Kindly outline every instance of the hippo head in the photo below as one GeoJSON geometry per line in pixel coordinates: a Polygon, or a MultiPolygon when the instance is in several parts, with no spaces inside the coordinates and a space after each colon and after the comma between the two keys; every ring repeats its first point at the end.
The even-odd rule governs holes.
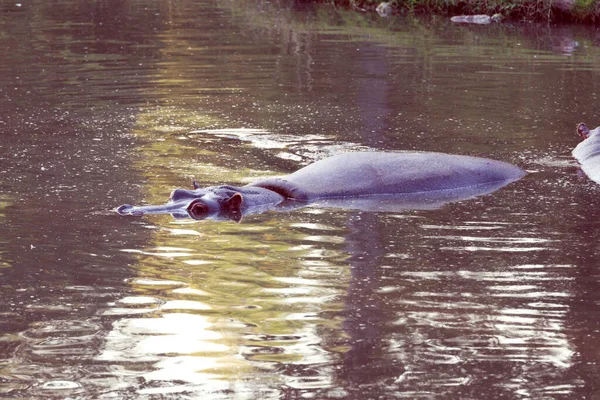
{"type": "Polygon", "coordinates": [[[243,197],[234,187],[226,186],[219,186],[204,188],[199,188],[195,185],[196,189],[192,190],[180,189],[176,189],[171,193],[169,201],[166,204],[157,206],[140,206],[122,205],[115,210],[118,214],[123,215],[141,216],[147,214],[170,214],[177,219],[188,218],[199,220],[207,219],[240,221],[242,216],[242,209],[243,197]]]}
{"type": "Polygon", "coordinates": [[[591,135],[591,132],[585,123],[582,122],[577,125],[577,134],[585,140],[586,139],[591,135]]]}

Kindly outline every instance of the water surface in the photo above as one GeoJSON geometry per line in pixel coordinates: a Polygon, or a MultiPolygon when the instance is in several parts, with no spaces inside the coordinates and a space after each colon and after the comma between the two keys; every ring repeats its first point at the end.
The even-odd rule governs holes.
{"type": "Polygon", "coordinates": [[[492,26],[456,26],[441,18],[381,18],[322,6],[183,1],[9,2],[0,3],[0,40],[4,50],[0,78],[0,194],[2,301],[0,308],[0,394],[9,398],[322,398],[593,398],[599,394],[599,262],[597,201],[600,188],[581,175],[569,152],[578,142],[573,126],[582,120],[595,127],[600,55],[597,30],[589,27],[506,23],[492,26]],[[392,213],[312,208],[246,217],[240,224],[175,220],[165,215],[123,219],[110,210],[123,203],[163,203],[173,188],[190,186],[193,177],[204,184],[243,184],[254,178],[284,174],[329,155],[356,150],[428,150],[488,157],[514,163],[531,172],[526,178],[490,195],[436,209],[392,213]]]}

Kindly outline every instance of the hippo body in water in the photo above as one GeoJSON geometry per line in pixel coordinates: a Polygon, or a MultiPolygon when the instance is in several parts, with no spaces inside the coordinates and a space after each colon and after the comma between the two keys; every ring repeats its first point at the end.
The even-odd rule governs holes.
{"type": "Polygon", "coordinates": [[[573,149],[572,154],[574,157],[580,163],[581,168],[590,179],[597,183],[600,183],[600,126],[590,131],[584,122],[577,125],[577,133],[584,139],[573,149]]]}
{"type": "Polygon", "coordinates": [[[194,184],[195,190],[176,189],[172,193],[169,202],[165,205],[136,207],[125,204],[116,210],[120,215],[171,214],[176,218],[189,217],[196,219],[240,220],[243,215],[260,213],[272,209],[283,210],[303,207],[309,204],[325,207],[336,207],[365,210],[396,211],[411,209],[437,208],[446,203],[465,199],[489,193],[524,176],[526,172],[515,166],[504,162],[475,157],[426,152],[357,152],[341,154],[316,162],[284,177],[262,179],[244,186],[217,186],[201,188],[194,184]]]}

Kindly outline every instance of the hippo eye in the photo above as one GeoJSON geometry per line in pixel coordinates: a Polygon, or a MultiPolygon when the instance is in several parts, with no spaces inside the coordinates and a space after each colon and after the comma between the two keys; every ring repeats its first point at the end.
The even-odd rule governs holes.
{"type": "Polygon", "coordinates": [[[201,201],[199,200],[195,200],[197,201],[193,201],[188,207],[187,210],[190,216],[194,219],[203,219],[206,215],[208,212],[208,206],[201,201]]]}

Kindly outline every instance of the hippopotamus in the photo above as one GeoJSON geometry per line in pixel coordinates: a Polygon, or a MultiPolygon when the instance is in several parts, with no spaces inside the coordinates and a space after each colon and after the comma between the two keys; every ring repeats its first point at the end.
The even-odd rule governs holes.
{"type": "Polygon", "coordinates": [[[140,206],[122,205],[115,210],[121,215],[170,214],[176,218],[188,217],[195,219],[231,220],[239,222],[243,215],[261,213],[268,210],[287,210],[310,205],[368,210],[389,211],[425,208],[436,208],[448,202],[462,200],[489,193],[524,176],[527,172],[509,163],[477,157],[430,152],[351,152],[337,155],[316,162],[286,176],[261,179],[244,186],[214,186],[202,188],[194,181],[194,190],[176,189],[172,192],[168,204],[156,206],[140,206]]]}
{"type": "Polygon", "coordinates": [[[577,134],[584,139],[573,149],[572,154],[579,163],[581,168],[588,177],[596,183],[600,183],[600,126],[590,131],[585,123],[579,123],[577,126],[577,134]]]}

